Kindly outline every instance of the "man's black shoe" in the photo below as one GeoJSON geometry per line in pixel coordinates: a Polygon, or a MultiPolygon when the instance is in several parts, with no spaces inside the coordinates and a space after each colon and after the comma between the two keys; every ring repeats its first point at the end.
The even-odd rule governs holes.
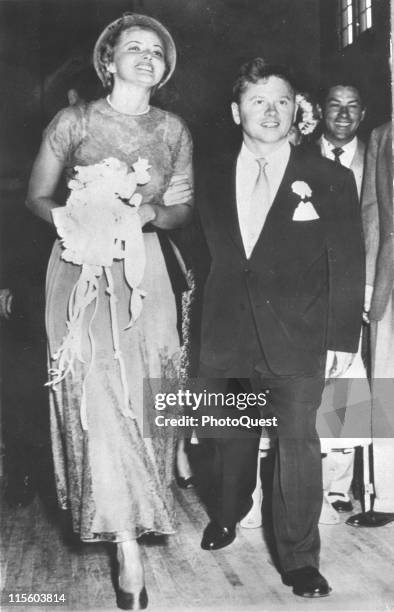
{"type": "Polygon", "coordinates": [[[283,574],[282,577],[283,582],[288,586],[292,586],[294,594],[299,596],[311,598],[328,596],[331,590],[326,579],[322,576],[316,568],[309,566],[305,566],[305,567],[289,571],[283,574]]]}
{"type": "Polygon", "coordinates": [[[236,532],[235,525],[226,527],[223,527],[212,521],[207,526],[204,531],[203,537],[201,543],[201,548],[205,550],[215,550],[223,548],[227,546],[233,542],[236,536],[236,532]]]}
{"type": "Polygon", "coordinates": [[[389,523],[394,521],[394,513],[380,512],[372,510],[370,511],[351,516],[346,522],[346,524],[357,527],[379,527],[384,526],[389,523]]]}
{"type": "MultiPolygon", "coordinates": [[[[334,500],[336,501],[330,502],[333,507],[336,511],[340,513],[350,512],[354,509],[353,508],[352,502],[348,499],[347,501],[339,499],[334,500]]],[[[343,494],[339,493],[329,493],[328,496],[332,495],[345,497],[343,494]]]]}

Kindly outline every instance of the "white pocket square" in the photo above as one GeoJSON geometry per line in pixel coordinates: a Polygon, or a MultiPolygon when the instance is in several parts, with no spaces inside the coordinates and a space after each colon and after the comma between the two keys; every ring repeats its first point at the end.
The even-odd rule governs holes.
{"type": "Polygon", "coordinates": [[[301,201],[295,210],[292,219],[294,221],[307,221],[319,219],[319,216],[316,211],[311,201],[301,201]]]}

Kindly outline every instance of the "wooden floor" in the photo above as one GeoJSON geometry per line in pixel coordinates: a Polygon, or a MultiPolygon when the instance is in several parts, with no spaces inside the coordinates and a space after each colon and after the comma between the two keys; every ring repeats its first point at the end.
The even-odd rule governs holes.
{"type": "MultiPolygon", "coordinates": [[[[394,523],[377,529],[358,529],[344,525],[345,516],[340,525],[321,527],[322,549],[321,568],[334,589],[329,598],[311,600],[295,597],[282,582],[272,563],[260,529],[251,530],[239,529],[235,543],[221,551],[207,552],[200,549],[201,532],[207,521],[206,513],[195,491],[175,488],[179,527],[177,534],[166,541],[146,542],[143,547],[147,587],[150,602],[149,609],[153,611],[237,611],[258,610],[262,612],[281,610],[285,611],[366,610],[388,612],[394,610],[394,523]]],[[[113,564],[113,546],[101,544],[81,544],[71,541],[58,513],[37,497],[29,507],[15,510],[4,508],[2,515],[2,610],[116,610],[111,574],[113,564]],[[64,593],[67,602],[63,605],[51,606],[8,606],[9,593],[64,593]]]]}

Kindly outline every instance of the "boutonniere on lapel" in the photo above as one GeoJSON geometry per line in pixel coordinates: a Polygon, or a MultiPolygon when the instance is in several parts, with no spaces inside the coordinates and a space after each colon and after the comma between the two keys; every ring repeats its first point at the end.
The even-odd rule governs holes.
{"type": "Polygon", "coordinates": [[[312,220],[319,219],[319,216],[316,211],[312,203],[308,198],[310,198],[312,194],[312,190],[306,182],[302,181],[296,181],[292,183],[291,188],[294,193],[300,197],[300,201],[293,214],[292,221],[308,221],[312,220]]]}

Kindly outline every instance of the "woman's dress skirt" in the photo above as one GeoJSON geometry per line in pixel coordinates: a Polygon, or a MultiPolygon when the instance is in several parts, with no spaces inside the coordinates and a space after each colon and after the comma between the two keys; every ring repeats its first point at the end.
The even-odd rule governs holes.
{"type": "MultiPolygon", "coordinates": [[[[115,358],[106,278],[104,274],[100,278],[97,304],[89,306],[84,316],[81,337],[84,363],[77,361],[73,375],[68,374],[51,392],[51,433],[58,498],[61,508],[71,508],[74,529],[84,541],[102,540],[119,541],[137,538],[147,532],[165,534],[174,532],[174,512],[170,485],[173,473],[174,429],[155,427],[154,393],[160,386],[160,380],[171,378],[175,386],[179,346],[175,300],[159,241],[156,233],[145,233],[144,237],[146,254],[146,266],[141,287],[146,293],[141,314],[133,326],[125,330],[130,318],[129,307],[130,290],[124,279],[123,261],[115,262],[111,268],[117,301],[116,305],[121,352],[124,359],[132,411],[136,417],[125,416],[123,393],[118,362],[115,358]],[[81,425],[81,400],[85,387],[87,431],[81,425]]],[[[50,359],[59,348],[66,333],[67,305],[70,293],[80,274],[81,267],[61,260],[61,246],[56,241],[49,263],[47,279],[47,302],[46,319],[50,359]]]]}

